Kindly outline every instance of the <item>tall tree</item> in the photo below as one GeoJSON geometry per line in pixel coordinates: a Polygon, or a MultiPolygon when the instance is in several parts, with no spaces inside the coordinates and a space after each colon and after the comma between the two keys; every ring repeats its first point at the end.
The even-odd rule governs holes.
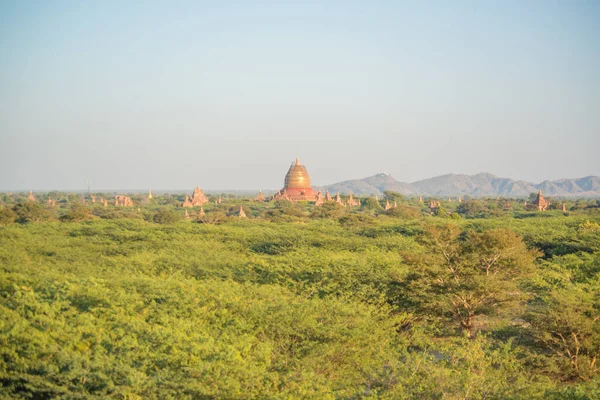
{"type": "Polygon", "coordinates": [[[50,216],[49,212],[40,204],[34,201],[25,201],[17,204],[13,207],[13,211],[17,214],[17,222],[23,223],[32,222],[38,222],[48,220],[50,216]]]}
{"type": "Polygon", "coordinates": [[[502,310],[506,310],[520,302],[524,298],[519,287],[520,280],[530,272],[538,253],[527,249],[521,238],[509,229],[495,229],[482,232],[469,232],[462,235],[459,228],[451,224],[443,228],[430,228],[429,239],[437,254],[436,259],[426,272],[423,285],[431,299],[430,306],[434,312],[440,312],[459,325],[467,337],[471,337],[486,324],[479,317],[493,315],[502,310]]]}

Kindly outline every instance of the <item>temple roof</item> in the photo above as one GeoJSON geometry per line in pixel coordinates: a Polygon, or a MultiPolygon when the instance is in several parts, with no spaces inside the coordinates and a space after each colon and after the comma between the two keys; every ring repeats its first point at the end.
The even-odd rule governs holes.
{"type": "Polygon", "coordinates": [[[311,184],[309,175],[305,166],[301,165],[297,157],[294,164],[292,164],[286,175],[284,184],[284,188],[310,188],[311,184]]]}

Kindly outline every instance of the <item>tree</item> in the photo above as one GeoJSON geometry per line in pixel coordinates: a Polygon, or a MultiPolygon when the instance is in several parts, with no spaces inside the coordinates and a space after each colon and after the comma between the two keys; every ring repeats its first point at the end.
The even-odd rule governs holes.
{"type": "Polygon", "coordinates": [[[274,205],[276,210],[277,210],[282,214],[291,216],[298,217],[304,216],[304,211],[300,204],[296,203],[286,200],[277,200],[274,205]]]}
{"type": "Polygon", "coordinates": [[[21,223],[36,222],[44,221],[49,219],[50,215],[48,211],[40,204],[34,201],[25,201],[17,204],[13,207],[13,211],[17,214],[17,222],[21,223]]]}
{"type": "Polygon", "coordinates": [[[420,209],[411,206],[401,205],[396,206],[398,207],[393,207],[386,211],[386,214],[393,217],[411,219],[418,218],[421,214],[420,209]]]}
{"type": "Polygon", "coordinates": [[[398,203],[402,203],[406,202],[406,197],[403,195],[397,192],[389,190],[385,190],[384,193],[385,198],[389,201],[392,202],[396,201],[398,203]]]}
{"type": "Polygon", "coordinates": [[[443,217],[447,217],[448,215],[448,213],[444,206],[439,206],[434,209],[434,215],[436,216],[443,217]]]}
{"type": "Polygon", "coordinates": [[[361,228],[370,227],[376,225],[376,219],[370,215],[358,214],[348,214],[339,218],[338,222],[342,225],[346,227],[357,228],[361,228]]]}
{"type": "Polygon", "coordinates": [[[180,220],[180,217],[172,211],[170,210],[160,210],[154,215],[153,220],[155,223],[164,224],[171,224],[176,222],[180,220]]]}
{"type": "Polygon", "coordinates": [[[376,198],[370,197],[366,199],[365,199],[363,203],[363,207],[366,209],[371,210],[381,210],[382,208],[379,202],[376,198]]]}
{"type": "Polygon", "coordinates": [[[430,228],[429,232],[431,243],[437,251],[440,258],[427,273],[423,284],[434,299],[430,306],[448,316],[460,326],[467,337],[473,337],[483,323],[476,320],[483,315],[491,316],[503,309],[508,309],[518,303],[523,296],[519,288],[519,280],[528,274],[538,253],[527,249],[521,238],[509,229],[496,229],[480,232],[471,231],[462,236],[458,227],[449,225],[443,228],[430,228]]]}
{"type": "Polygon", "coordinates": [[[17,215],[14,211],[10,209],[5,207],[1,207],[0,210],[0,225],[5,226],[14,223],[17,217],[17,215]]]}
{"type": "Polygon", "coordinates": [[[600,375],[600,291],[600,280],[591,285],[569,283],[566,288],[552,290],[541,295],[531,306],[526,318],[531,324],[533,335],[543,346],[557,356],[559,373],[564,380],[578,379],[587,380],[600,375]]]}
{"type": "Polygon", "coordinates": [[[69,212],[60,218],[63,221],[69,221],[79,222],[90,219],[94,218],[89,208],[80,204],[78,204],[73,206],[69,212]]]}
{"type": "Polygon", "coordinates": [[[212,211],[199,218],[198,218],[197,222],[204,224],[210,224],[215,225],[220,224],[226,222],[228,218],[226,214],[224,212],[220,211],[212,211]]]}
{"type": "Polygon", "coordinates": [[[459,204],[456,210],[456,212],[468,218],[485,218],[489,217],[490,213],[488,208],[480,201],[476,200],[472,200],[468,201],[465,201],[459,204]]]}
{"type": "Polygon", "coordinates": [[[345,212],[345,208],[341,204],[334,202],[327,202],[322,205],[314,207],[314,208],[311,214],[311,218],[328,219],[326,218],[335,219],[340,218],[345,212]]]}

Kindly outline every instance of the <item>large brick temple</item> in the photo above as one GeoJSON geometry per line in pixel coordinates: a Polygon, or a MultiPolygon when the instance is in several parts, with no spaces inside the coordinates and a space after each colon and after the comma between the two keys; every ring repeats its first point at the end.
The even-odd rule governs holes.
{"type": "Polygon", "coordinates": [[[284,188],[276,193],[273,199],[276,200],[303,201],[316,201],[317,195],[312,188],[310,178],[307,170],[305,166],[300,164],[298,157],[295,162],[290,167],[285,177],[284,188]]]}

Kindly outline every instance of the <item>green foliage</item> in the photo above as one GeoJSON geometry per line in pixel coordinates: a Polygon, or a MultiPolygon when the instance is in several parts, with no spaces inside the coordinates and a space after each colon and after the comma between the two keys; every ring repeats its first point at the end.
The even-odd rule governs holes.
{"type": "Polygon", "coordinates": [[[216,210],[218,211],[212,211],[208,213],[207,213],[203,216],[199,216],[197,221],[200,223],[205,224],[214,225],[221,224],[227,221],[228,217],[224,212],[220,211],[216,210]]]}
{"type": "Polygon", "coordinates": [[[367,209],[368,210],[373,210],[377,211],[382,209],[382,208],[378,200],[374,198],[370,197],[369,197],[362,202],[363,208],[367,209]]]}
{"type": "Polygon", "coordinates": [[[92,214],[99,217],[103,219],[113,220],[122,219],[136,219],[138,220],[143,219],[143,215],[137,212],[130,208],[119,207],[103,208],[97,207],[93,209],[92,214]]]}
{"type": "Polygon", "coordinates": [[[340,204],[335,202],[327,202],[322,205],[314,208],[311,214],[311,218],[326,219],[324,218],[331,219],[335,219],[339,218],[346,213],[345,207],[340,204]]]}
{"type": "Polygon", "coordinates": [[[385,197],[388,201],[392,202],[396,201],[398,203],[402,203],[406,202],[406,197],[399,193],[394,191],[387,190],[383,192],[385,197]]]}
{"type": "Polygon", "coordinates": [[[490,216],[490,211],[481,201],[477,200],[470,200],[468,201],[464,201],[460,203],[456,210],[456,212],[468,218],[486,218],[490,216]]]}
{"type": "Polygon", "coordinates": [[[305,209],[302,204],[298,203],[294,203],[290,201],[284,200],[279,200],[274,202],[274,206],[273,209],[263,211],[262,217],[272,221],[279,222],[287,221],[285,222],[295,221],[305,216],[305,209]]]}
{"type": "Polygon", "coordinates": [[[594,232],[600,232],[600,225],[596,222],[591,222],[587,220],[583,223],[579,224],[578,229],[578,231],[583,233],[594,232]]]}
{"type": "Polygon", "coordinates": [[[0,207],[0,225],[5,226],[14,223],[17,218],[17,215],[13,210],[6,207],[0,207]]]}
{"type": "Polygon", "coordinates": [[[386,215],[393,217],[399,218],[410,219],[415,219],[421,216],[421,211],[417,208],[412,206],[400,205],[396,206],[398,207],[393,207],[386,211],[386,215]]]}
{"type": "Polygon", "coordinates": [[[154,215],[153,220],[153,222],[160,224],[172,224],[181,220],[180,216],[174,212],[170,210],[160,210],[154,215]]]}
{"type": "Polygon", "coordinates": [[[527,277],[531,270],[537,253],[529,250],[519,236],[507,229],[497,229],[480,232],[472,231],[463,233],[455,226],[449,225],[442,228],[430,227],[428,236],[424,239],[436,249],[437,257],[429,261],[430,265],[418,279],[418,285],[423,287],[423,307],[439,313],[460,326],[467,337],[471,337],[479,330],[485,328],[485,321],[482,317],[490,317],[504,309],[516,307],[522,297],[519,288],[519,278],[527,277]]]}
{"type": "Polygon", "coordinates": [[[21,223],[36,222],[46,221],[46,220],[50,219],[50,214],[43,206],[36,202],[32,201],[24,201],[26,202],[19,203],[14,206],[13,209],[17,216],[17,222],[21,223]]]}
{"type": "Polygon", "coordinates": [[[355,228],[363,228],[377,225],[376,219],[371,216],[367,215],[359,214],[347,214],[338,219],[340,224],[346,227],[355,228]]]}
{"type": "Polygon", "coordinates": [[[440,217],[448,217],[449,215],[447,210],[443,206],[439,206],[434,209],[434,215],[440,217]]]}
{"type": "Polygon", "coordinates": [[[70,222],[79,222],[94,218],[89,208],[83,205],[79,204],[73,206],[70,211],[64,215],[60,217],[61,221],[70,222]]]}
{"type": "MultiPolygon", "coordinates": [[[[332,202],[320,208],[308,203],[260,203],[225,195],[223,205],[207,204],[203,218],[190,209],[190,217],[203,223],[174,223],[184,215],[177,195],[159,196],[137,208],[70,205],[81,197],[55,193],[58,207],[45,209],[44,218],[27,218],[28,224],[10,224],[12,214],[0,228],[0,398],[161,398],[486,399],[595,399],[599,395],[600,297],[600,218],[589,205],[569,212],[536,212],[524,219],[522,208],[514,211],[500,200],[481,201],[489,213],[456,220],[422,214],[415,199],[407,200],[393,212],[378,212],[380,206],[345,209],[332,202]],[[241,220],[236,216],[241,204],[251,218],[241,220]]],[[[30,217],[40,210],[9,196],[1,200],[30,217]]]]}
{"type": "Polygon", "coordinates": [[[536,298],[529,305],[525,319],[532,324],[530,330],[540,347],[547,351],[545,355],[551,357],[563,381],[580,380],[588,381],[600,375],[600,366],[597,361],[600,357],[600,252],[580,258],[569,255],[547,262],[542,274],[535,283],[536,298]],[[561,266],[567,266],[566,270],[561,266]]]}

